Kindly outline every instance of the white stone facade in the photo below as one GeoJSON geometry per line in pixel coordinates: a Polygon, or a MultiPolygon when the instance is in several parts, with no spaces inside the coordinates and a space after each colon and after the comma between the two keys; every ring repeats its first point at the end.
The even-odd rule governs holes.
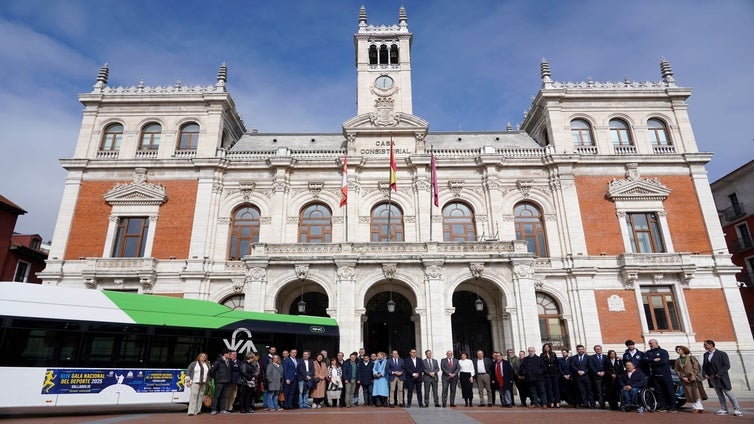
{"type": "Polygon", "coordinates": [[[380,348],[413,346],[419,350],[537,348],[550,339],[542,330],[542,294],[555,302],[565,346],[598,344],[623,352],[622,340],[632,338],[640,344],[656,337],[667,350],[680,343],[699,355],[707,324],[688,304],[698,289],[718,292],[731,321],[717,347],[733,353],[735,383],[739,389],[754,381],[741,362],[754,360],[754,346],[734,277],[736,271],[725,249],[684,250],[694,242],[684,239],[677,212],[668,202],[692,202],[699,211],[709,247],[725,246],[704,167],[712,155],[698,152],[685,105],[691,90],[676,86],[670,66],[663,62],[663,82],[561,83],[551,81],[549,64],[543,63],[541,87],[519,131],[432,133],[427,122],[411,113],[410,35],[404,10],[396,26],[368,26],[365,11],[356,34],[358,115],[343,124],[339,134],[265,134],[247,132],[225,87],[226,75],[222,67],[215,86],[109,88],[105,68],[92,92],[79,96],[86,109],[73,157],[61,161],[69,172],[47,267],[41,276],[47,284],[136,290],[223,302],[242,294],[246,310],[288,313],[302,295],[325,295],[326,313],[338,321],[341,331],[340,349],[345,352],[380,343],[373,300],[388,293],[406,302],[405,318],[380,348]],[[259,209],[259,240],[245,256],[231,259],[229,252],[234,212],[246,204],[259,209]],[[149,216],[146,246],[141,257],[123,258],[113,254],[117,223],[127,216],[149,216]],[[642,307],[644,289],[666,288],[676,305],[678,321],[675,331],[654,332],[642,307]],[[154,235],[176,216],[163,212],[167,206],[183,200],[166,182],[195,183],[195,200],[184,204],[184,213],[192,216],[186,243],[154,235]],[[99,196],[107,203],[104,228],[91,226],[98,253],[89,255],[76,221],[83,219],[82,199],[97,182],[107,186],[99,196]],[[663,248],[656,253],[634,253],[626,215],[648,211],[656,214],[663,248]],[[516,206],[526,201],[539,209],[546,255],[535,255],[517,235],[516,206]],[[331,211],[330,243],[299,243],[302,210],[317,202],[331,211]],[[373,208],[388,201],[402,211],[403,240],[392,242],[372,242],[373,208]],[[458,201],[473,211],[474,241],[444,240],[443,207],[458,201]],[[585,225],[595,213],[585,199],[595,191],[613,209],[604,226],[614,229],[612,240],[595,240],[585,225]],[[368,46],[384,42],[398,45],[398,64],[370,65],[368,46]],[[160,122],[163,130],[157,152],[141,152],[138,147],[141,128],[148,122],[160,122]],[[103,131],[115,121],[125,127],[119,151],[101,150],[103,131]],[[199,124],[198,146],[190,152],[176,148],[183,123],[199,124]],[[571,127],[574,118],[590,124],[594,145],[574,146],[571,127]],[[648,135],[650,119],[664,120],[672,145],[653,145],[648,135]],[[632,145],[614,146],[610,121],[618,118],[629,125],[632,145]],[[473,293],[484,303],[482,322],[461,300],[453,301],[458,293],[473,293]],[[390,141],[394,143],[397,166],[397,191],[390,192],[388,181],[390,141]],[[430,150],[437,159],[439,207],[432,205],[430,150]],[[348,155],[348,203],[340,208],[342,160],[348,155]],[[612,315],[625,317],[629,330],[622,336],[612,315]],[[690,178],[687,191],[673,189],[668,182],[690,178]],[[168,240],[188,254],[170,255],[168,240]],[[380,76],[391,76],[392,82],[380,87],[380,76]],[[614,250],[594,251],[599,241],[614,250]],[[467,329],[469,321],[490,330],[467,329]],[[596,190],[590,183],[598,178],[606,179],[596,190]]]}

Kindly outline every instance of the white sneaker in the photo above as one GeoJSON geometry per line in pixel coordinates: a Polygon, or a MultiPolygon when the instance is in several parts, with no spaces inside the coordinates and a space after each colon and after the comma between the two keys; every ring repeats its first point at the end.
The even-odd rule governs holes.
{"type": "Polygon", "coordinates": [[[726,410],[724,409],[720,409],[714,414],[719,415],[729,415],[729,412],[726,410]]]}
{"type": "Polygon", "coordinates": [[[743,414],[741,410],[737,409],[735,409],[733,413],[734,416],[742,416],[743,414]]]}

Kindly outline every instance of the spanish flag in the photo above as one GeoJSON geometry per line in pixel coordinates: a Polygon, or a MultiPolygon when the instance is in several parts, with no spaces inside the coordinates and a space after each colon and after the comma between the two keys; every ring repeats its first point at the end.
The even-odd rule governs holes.
{"type": "Polygon", "coordinates": [[[347,156],[344,156],[342,172],[342,176],[341,189],[342,197],[340,203],[340,207],[346,206],[347,202],[348,192],[347,169],[347,156]]]}
{"type": "Polygon", "coordinates": [[[390,172],[389,183],[392,190],[397,192],[397,165],[395,160],[394,147],[392,139],[392,135],[391,134],[390,145],[390,172]]]}

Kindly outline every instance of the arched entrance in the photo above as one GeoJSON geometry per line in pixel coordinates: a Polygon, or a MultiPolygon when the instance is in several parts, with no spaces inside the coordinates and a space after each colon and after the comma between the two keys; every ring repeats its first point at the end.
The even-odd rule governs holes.
{"type": "Polygon", "coordinates": [[[370,298],[366,306],[366,321],[363,329],[365,348],[368,353],[383,351],[387,353],[396,348],[402,356],[406,355],[410,349],[416,347],[416,340],[415,325],[411,318],[413,312],[411,302],[400,293],[392,292],[392,300],[396,303],[395,312],[388,312],[387,305],[390,298],[390,292],[379,292],[370,298]]]}
{"type": "Polygon", "coordinates": [[[303,315],[329,317],[327,310],[330,302],[329,298],[325,290],[322,286],[315,282],[307,280],[297,280],[286,284],[277,295],[275,303],[275,308],[278,313],[297,315],[303,315]],[[303,300],[305,303],[305,312],[299,313],[298,308],[298,304],[303,300]]]}
{"type": "Polygon", "coordinates": [[[487,302],[484,303],[481,311],[477,311],[475,302],[478,298],[477,294],[473,292],[460,290],[453,293],[453,306],[455,310],[451,317],[453,341],[453,349],[456,355],[462,351],[467,353],[473,358],[475,350],[482,349],[487,356],[492,352],[493,348],[492,330],[490,322],[487,318],[489,312],[487,302]]]}

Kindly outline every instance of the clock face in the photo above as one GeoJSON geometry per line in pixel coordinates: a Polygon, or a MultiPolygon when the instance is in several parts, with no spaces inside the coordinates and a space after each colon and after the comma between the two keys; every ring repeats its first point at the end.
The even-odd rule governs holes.
{"type": "Polygon", "coordinates": [[[379,89],[386,90],[392,87],[394,82],[392,78],[388,76],[384,75],[382,75],[375,80],[375,86],[379,89]]]}

